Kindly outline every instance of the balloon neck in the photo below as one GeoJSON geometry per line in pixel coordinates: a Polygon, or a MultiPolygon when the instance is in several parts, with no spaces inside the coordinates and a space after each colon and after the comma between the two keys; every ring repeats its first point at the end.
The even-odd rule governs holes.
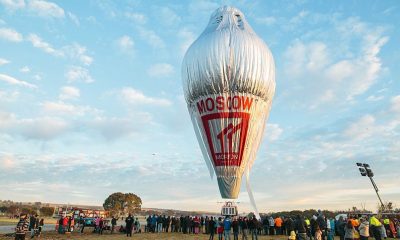
{"type": "Polygon", "coordinates": [[[222,198],[231,199],[237,199],[240,191],[242,174],[238,174],[238,175],[231,176],[217,177],[217,179],[221,195],[222,198]]]}

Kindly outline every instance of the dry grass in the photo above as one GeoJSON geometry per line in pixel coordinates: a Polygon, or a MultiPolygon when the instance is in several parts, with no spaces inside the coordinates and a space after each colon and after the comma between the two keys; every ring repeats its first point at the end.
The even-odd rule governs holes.
{"type": "MultiPolygon", "coordinates": [[[[109,233],[101,235],[88,233],[81,234],[79,233],[74,233],[66,235],[60,235],[54,232],[44,232],[40,239],[46,240],[55,239],[59,240],[63,239],[65,240],[69,239],[92,240],[97,239],[108,240],[127,239],[140,240],[138,239],[145,240],[161,239],[170,240],[186,240],[184,239],[193,240],[208,240],[208,235],[205,234],[191,235],[179,233],[163,233],[159,234],[155,233],[150,233],[134,234],[131,239],[122,234],[116,234],[110,235],[109,233]]],[[[258,240],[285,240],[288,238],[282,236],[278,237],[264,236],[259,236],[258,240]]],[[[3,235],[0,235],[0,240],[8,240],[15,239],[12,237],[7,237],[3,235]]],[[[213,239],[218,239],[217,234],[213,239]]],[[[230,237],[233,239],[233,236],[230,237]]],[[[251,239],[251,236],[248,238],[251,239]]],[[[25,239],[29,239],[28,237],[25,239]]]]}

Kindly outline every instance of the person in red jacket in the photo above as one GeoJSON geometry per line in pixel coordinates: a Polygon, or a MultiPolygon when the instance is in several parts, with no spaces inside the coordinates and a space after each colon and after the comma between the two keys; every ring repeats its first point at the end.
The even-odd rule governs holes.
{"type": "Polygon", "coordinates": [[[63,220],[63,231],[64,233],[68,231],[68,226],[69,218],[68,217],[64,217],[63,220]]]}

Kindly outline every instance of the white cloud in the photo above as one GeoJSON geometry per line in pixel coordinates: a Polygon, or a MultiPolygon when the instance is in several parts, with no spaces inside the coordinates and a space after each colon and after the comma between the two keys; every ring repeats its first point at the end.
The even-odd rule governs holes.
{"type": "Polygon", "coordinates": [[[142,25],[146,23],[147,21],[147,17],[144,15],[140,13],[127,12],[126,14],[125,12],[125,16],[129,19],[131,20],[136,24],[142,25]]]}
{"type": "Polygon", "coordinates": [[[41,75],[37,74],[36,73],[33,77],[34,79],[38,81],[42,79],[41,75]]]}
{"type": "Polygon", "coordinates": [[[180,48],[182,55],[185,54],[185,53],[192,43],[195,41],[196,37],[194,33],[188,29],[187,28],[183,28],[178,32],[178,36],[182,39],[182,44],[181,42],[180,48]]]}
{"type": "Polygon", "coordinates": [[[20,94],[19,91],[4,91],[0,90],[0,99],[2,103],[9,102],[13,102],[17,100],[20,94]]]}
{"type": "Polygon", "coordinates": [[[43,108],[44,111],[48,114],[56,114],[70,116],[82,116],[89,112],[96,113],[100,112],[96,109],[94,109],[88,106],[82,106],[70,104],[66,103],[62,101],[52,102],[54,101],[46,101],[41,104],[43,108]]]}
{"type": "Polygon", "coordinates": [[[9,40],[7,41],[16,42],[21,42],[23,39],[22,35],[20,33],[13,29],[9,28],[0,28],[0,39],[9,40]]]}
{"type": "Polygon", "coordinates": [[[22,67],[19,71],[25,73],[26,73],[30,72],[30,68],[27,66],[22,67]]]}
{"type": "Polygon", "coordinates": [[[0,162],[3,167],[8,170],[14,168],[16,164],[16,160],[15,157],[11,154],[1,154],[4,155],[0,157],[0,162]]]}
{"type": "Polygon", "coordinates": [[[70,86],[65,86],[61,88],[61,92],[59,96],[59,99],[63,100],[76,99],[80,97],[80,90],[78,88],[70,86]]]}
{"type": "Polygon", "coordinates": [[[50,140],[68,131],[69,125],[67,122],[62,119],[58,118],[46,117],[41,118],[23,119],[18,121],[18,130],[24,137],[28,138],[46,140],[50,140]]]}
{"type": "Polygon", "coordinates": [[[61,51],[55,49],[48,43],[42,40],[38,35],[34,34],[30,34],[27,38],[27,40],[31,42],[34,47],[37,48],[41,49],[45,52],[55,56],[64,56],[64,53],[61,51]]]}
{"type": "Polygon", "coordinates": [[[291,99],[299,99],[298,103],[307,108],[314,109],[320,106],[328,104],[345,104],[342,100],[353,101],[355,97],[365,93],[378,79],[383,69],[381,60],[379,56],[380,50],[388,42],[388,37],[383,35],[382,31],[377,27],[369,27],[364,23],[357,21],[347,21],[336,23],[335,29],[325,34],[330,35],[340,36],[339,44],[332,40],[306,42],[306,40],[295,40],[286,50],[284,54],[285,60],[284,70],[287,78],[286,86],[287,96],[291,96],[291,99]],[[358,41],[359,44],[352,46],[353,41],[358,41]],[[304,96],[305,90],[308,93],[304,96]]]}
{"type": "Polygon", "coordinates": [[[277,21],[275,17],[269,16],[267,17],[260,17],[255,19],[257,23],[268,26],[270,26],[276,23],[276,21],[277,21]]]}
{"type": "Polygon", "coordinates": [[[141,105],[148,105],[165,106],[169,106],[172,104],[168,99],[158,98],[149,97],[145,95],[140,91],[132,88],[126,87],[121,90],[121,95],[124,101],[130,104],[141,105]]]}
{"type": "Polygon", "coordinates": [[[142,113],[138,112],[134,118],[123,118],[111,117],[113,118],[98,117],[89,123],[91,127],[99,131],[106,139],[110,140],[114,140],[122,137],[131,135],[135,133],[141,132],[143,130],[143,126],[147,126],[152,122],[151,116],[147,113],[142,113]]]}
{"type": "Polygon", "coordinates": [[[163,48],[165,47],[165,43],[164,42],[153,30],[149,30],[145,28],[141,27],[139,27],[138,30],[139,30],[139,34],[142,39],[147,42],[154,48],[163,48]]]}
{"type": "Polygon", "coordinates": [[[283,132],[283,129],[277,124],[267,124],[266,129],[266,133],[265,133],[267,138],[271,141],[276,141],[280,137],[283,132]]]}
{"type": "Polygon", "coordinates": [[[0,66],[10,63],[10,61],[6,59],[2,58],[0,58],[0,66]]]}
{"type": "Polygon", "coordinates": [[[30,118],[18,119],[16,115],[11,113],[4,112],[0,112],[0,129],[4,129],[2,131],[10,134],[17,134],[29,139],[49,140],[67,132],[69,125],[67,122],[62,119],[58,118],[50,117],[30,118]]]}
{"type": "Polygon", "coordinates": [[[80,22],[77,16],[70,12],[68,12],[67,16],[68,14],[68,16],[71,20],[76,26],[80,26],[80,22]]]}
{"type": "Polygon", "coordinates": [[[0,0],[0,3],[6,7],[7,9],[14,10],[22,8],[26,7],[25,6],[25,0],[0,0]]]}
{"type": "Polygon", "coordinates": [[[123,36],[117,40],[117,43],[119,47],[122,52],[131,52],[133,51],[134,43],[133,41],[129,36],[125,35],[123,36]]]}
{"type": "Polygon", "coordinates": [[[68,81],[69,82],[82,81],[80,82],[90,83],[94,82],[94,80],[91,76],[88,70],[88,69],[78,66],[71,66],[65,75],[68,81]]]}
{"type": "Polygon", "coordinates": [[[398,96],[394,96],[391,100],[391,105],[390,109],[394,112],[400,113],[400,95],[396,95],[398,96]]]}
{"type": "Polygon", "coordinates": [[[31,88],[37,88],[37,86],[35,85],[22,80],[20,80],[5,74],[0,74],[0,81],[3,81],[8,83],[8,84],[21,86],[31,88]]]}
{"type": "Polygon", "coordinates": [[[159,17],[164,20],[160,22],[162,23],[162,24],[166,26],[173,26],[179,24],[181,21],[181,17],[174,12],[171,8],[167,7],[162,7],[159,9],[157,9],[156,13],[157,17],[159,17]]]}
{"type": "Polygon", "coordinates": [[[34,12],[38,15],[42,17],[64,18],[65,16],[64,10],[56,4],[55,3],[42,0],[30,0],[28,4],[29,4],[29,9],[34,12]]]}
{"type": "Polygon", "coordinates": [[[171,64],[163,63],[160,63],[150,66],[147,72],[151,77],[164,77],[169,76],[174,73],[174,69],[172,65],[171,64]]]}
{"type": "Polygon", "coordinates": [[[372,96],[367,96],[369,97],[365,100],[372,102],[379,101],[383,99],[384,97],[385,96],[380,96],[370,95],[372,96]]]}
{"type": "Polygon", "coordinates": [[[358,139],[363,139],[370,136],[373,132],[374,127],[375,123],[375,117],[371,115],[366,115],[361,118],[355,122],[351,124],[348,128],[345,129],[343,134],[347,137],[349,138],[358,139]]]}
{"type": "Polygon", "coordinates": [[[93,61],[93,58],[87,54],[87,48],[76,43],[74,43],[74,44],[66,46],[63,47],[62,50],[65,54],[73,59],[77,59],[79,61],[83,64],[87,66],[91,65],[93,61]]]}

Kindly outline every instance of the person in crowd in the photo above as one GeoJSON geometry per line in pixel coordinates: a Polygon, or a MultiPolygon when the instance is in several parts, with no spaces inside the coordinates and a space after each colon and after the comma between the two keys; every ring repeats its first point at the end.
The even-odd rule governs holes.
{"type": "Polygon", "coordinates": [[[376,240],[381,240],[381,225],[382,225],[380,221],[375,217],[377,216],[371,216],[370,219],[369,224],[370,222],[370,231],[375,239],[376,240]]]}
{"type": "Polygon", "coordinates": [[[355,233],[356,231],[351,220],[349,219],[347,222],[346,226],[345,227],[345,237],[344,235],[345,240],[354,240],[355,233]]]}
{"type": "Polygon", "coordinates": [[[39,236],[40,236],[44,226],[44,220],[42,217],[39,222],[38,228],[39,236]]]}
{"type": "Polygon", "coordinates": [[[362,216],[360,223],[359,227],[358,225],[358,229],[360,236],[360,240],[368,240],[369,234],[369,223],[364,216],[363,218],[362,216]]]}
{"type": "Polygon", "coordinates": [[[20,217],[19,221],[16,226],[15,231],[15,240],[25,240],[26,234],[29,228],[29,223],[27,219],[27,215],[21,214],[20,217]]]}
{"type": "Polygon", "coordinates": [[[200,220],[196,215],[193,219],[193,224],[194,234],[199,234],[200,230],[200,220]]]}
{"type": "Polygon", "coordinates": [[[85,218],[82,217],[81,225],[81,229],[80,232],[83,233],[84,231],[85,225],[86,227],[86,222],[85,218]]]}
{"type": "Polygon", "coordinates": [[[30,237],[33,238],[35,234],[35,229],[36,219],[34,215],[32,214],[29,219],[29,225],[30,237]]]}
{"type": "Polygon", "coordinates": [[[306,240],[306,223],[303,217],[299,215],[297,215],[296,220],[294,223],[294,231],[297,232],[297,239],[300,240],[306,240]]]}
{"type": "Polygon", "coordinates": [[[322,240],[322,232],[318,224],[316,223],[315,231],[314,240],[322,240]]]}
{"type": "Polygon", "coordinates": [[[264,235],[268,235],[269,225],[268,216],[264,216],[266,217],[262,218],[262,224],[264,231],[264,235]]]}
{"type": "Polygon", "coordinates": [[[104,221],[103,217],[100,217],[99,221],[99,225],[98,234],[102,235],[103,233],[104,225],[104,221]]]}
{"type": "Polygon", "coordinates": [[[115,227],[117,223],[118,218],[117,218],[114,216],[112,216],[111,223],[111,234],[113,234],[115,230],[115,227]]]}
{"type": "Polygon", "coordinates": [[[223,222],[224,228],[224,239],[227,240],[229,239],[230,240],[231,228],[232,223],[230,217],[226,217],[223,222]]]}
{"type": "Polygon", "coordinates": [[[69,221],[70,227],[70,231],[73,232],[75,228],[75,220],[73,216],[71,217],[70,218],[70,223],[69,221]]]}
{"type": "Polygon", "coordinates": [[[383,239],[381,238],[385,239],[387,238],[387,234],[386,230],[384,226],[384,221],[382,218],[380,227],[381,239],[383,239]]]}
{"type": "Polygon", "coordinates": [[[253,216],[251,220],[250,219],[249,229],[251,232],[252,236],[252,240],[257,240],[258,238],[258,234],[259,222],[255,216],[253,216]]]}
{"type": "Polygon", "coordinates": [[[248,233],[248,221],[247,217],[244,217],[241,222],[241,226],[240,226],[242,230],[242,240],[247,240],[248,238],[247,239],[248,233]]]}
{"type": "Polygon", "coordinates": [[[64,217],[63,220],[62,224],[63,228],[63,233],[64,233],[68,232],[68,226],[69,218],[68,217],[64,217]]]}
{"type": "Polygon", "coordinates": [[[330,240],[334,240],[335,232],[335,222],[333,218],[328,218],[327,221],[327,239],[330,240]]]}
{"type": "Polygon", "coordinates": [[[224,228],[224,224],[221,217],[219,217],[218,220],[217,226],[218,240],[222,240],[223,238],[224,228]]]}
{"type": "Polygon", "coordinates": [[[344,240],[345,230],[346,223],[343,218],[344,217],[340,216],[338,221],[336,225],[337,232],[338,236],[339,234],[340,240],[344,240]]]}
{"type": "Polygon", "coordinates": [[[176,218],[175,227],[175,232],[181,232],[181,223],[180,218],[176,218]]]}
{"type": "Polygon", "coordinates": [[[268,219],[269,223],[269,235],[274,235],[275,233],[275,222],[272,216],[271,215],[268,219]]]}
{"type": "Polygon", "coordinates": [[[163,222],[162,216],[161,215],[157,217],[157,232],[160,233],[162,232],[162,228],[163,222]]]}
{"type": "Polygon", "coordinates": [[[130,213],[129,213],[127,218],[125,219],[126,227],[126,236],[132,237],[132,231],[134,220],[134,219],[130,213]]]}
{"type": "Polygon", "coordinates": [[[318,216],[316,220],[320,230],[321,230],[322,234],[322,240],[325,240],[326,239],[326,235],[327,223],[325,217],[320,209],[319,211],[318,209],[318,216]]]}
{"type": "Polygon", "coordinates": [[[289,237],[291,233],[293,230],[294,232],[294,222],[293,220],[290,216],[286,218],[284,222],[285,222],[285,225],[286,233],[289,237]]]}
{"type": "Polygon", "coordinates": [[[281,229],[282,231],[282,225],[283,221],[281,217],[277,216],[279,217],[275,218],[275,221],[274,219],[276,233],[277,235],[281,235],[282,234],[281,229]]]}
{"type": "Polygon", "coordinates": [[[209,223],[210,219],[207,215],[204,220],[205,233],[204,231],[205,234],[209,234],[209,223]]]}
{"type": "Polygon", "coordinates": [[[138,218],[136,218],[134,223],[136,231],[134,232],[137,233],[141,233],[141,226],[140,222],[138,218]]]}
{"type": "Polygon", "coordinates": [[[171,218],[169,215],[166,219],[166,223],[165,232],[168,232],[169,230],[169,228],[171,224],[171,218]]]}
{"type": "Polygon", "coordinates": [[[214,217],[210,217],[210,219],[208,221],[208,226],[209,236],[209,240],[214,240],[215,229],[216,229],[217,224],[214,220],[214,217]]]}
{"type": "Polygon", "coordinates": [[[239,223],[237,218],[235,217],[233,220],[232,224],[233,236],[233,240],[238,240],[239,232],[239,223]]]}

